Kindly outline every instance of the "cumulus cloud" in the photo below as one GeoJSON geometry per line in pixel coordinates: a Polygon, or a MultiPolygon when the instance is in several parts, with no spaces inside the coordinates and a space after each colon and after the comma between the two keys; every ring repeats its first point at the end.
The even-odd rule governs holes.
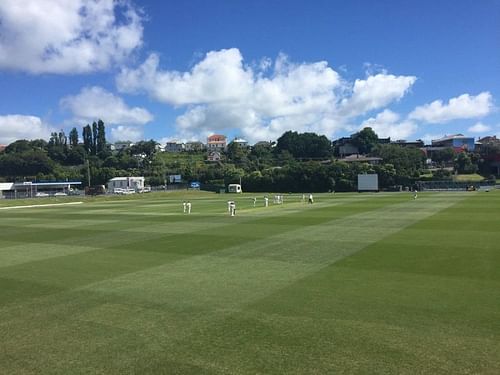
{"type": "Polygon", "coordinates": [[[483,133],[488,132],[492,129],[491,127],[480,122],[477,122],[476,124],[468,128],[468,131],[474,133],[483,133]]]}
{"type": "Polygon", "coordinates": [[[401,99],[407,92],[416,80],[416,76],[396,76],[389,74],[382,73],[373,76],[369,76],[366,80],[356,80],[352,90],[352,96],[342,100],[342,112],[351,116],[355,116],[363,114],[371,110],[382,108],[393,102],[401,99]]]}
{"type": "Polygon", "coordinates": [[[93,72],[108,69],[112,64],[121,62],[142,44],[143,31],[141,15],[127,0],[120,1],[108,0],[42,0],[1,0],[0,5],[0,69],[19,70],[36,74],[43,73],[62,73],[67,74],[93,72]]]}
{"type": "Polygon", "coordinates": [[[373,117],[366,120],[362,123],[361,128],[370,127],[381,137],[389,137],[394,140],[403,140],[414,134],[417,129],[417,125],[411,121],[407,120],[401,121],[400,116],[396,113],[387,109],[384,110],[384,111],[378,114],[373,119],[373,117]]]}
{"type": "Polygon", "coordinates": [[[101,118],[106,124],[115,125],[143,125],[153,120],[153,115],[149,113],[146,109],[138,107],[131,108],[126,105],[123,99],[97,86],[83,88],[79,94],[61,99],[60,103],[62,107],[72,112],[74,118],[72,121],[83,124],[95,121],[101,118]]]}
{"type": "Polygon", "coordinates": [[[51,132],[57,131],[56,130],[42,121],[39,117],[14,114],[15,115],[6,115],[0,116],[0,144],[8,144],[20,139],[25,139],[29,140],[38,139],[49,139],[51,132]]]}
{"type": "Polygon", "coordinates": [[[143,128],[138,126],[124,126],[120,125],[111,129],[111,135],[110,139],[114,142],[121,141],[129,141],[134,142],[139,141],[144,139],[143,128]]]}
{"type": "Polygon", "coordinates": [[[124,69],[118,77],[117,82],[119,90],[126,92],[146,91],[157,100],[175,105],[209,103],[236,100],[247,94],[247,90],[251,90],[252,78],[252,72],[244,68],[242,64],[242,56],[236,48],[217,52],[209,52],[201,62],[195,65],[191,72],[159,71],[159,56],[152,53],[143,64],[137,70],[124,69]]]}
{"type": "Polygon", "coordinates": [[[414,111],[409,114],[410,119],[418,120],[430,123],[444,123],[458,119],[467,119],[484,117],[492,112],[493,108],[493,100],[492,95],[488,92],[483,92],[475,96],[469,95],[467,93],[451,99],[446,104],[441,100],[437,100],[425,105],[416,107],[414,111]]]}
{"type": "Polygon", "coordinates": [[[380,73],[365,80],[357,80],[352,87],[347,83],[324,61],[308,63],[294,63],[285,55],[281,54],[274,61],[265,57],[259,64],[246,65],[239,49],[234,48],[208,52],[189,72],[161,70],[159,56],[153,53],[137,69],[122,69],[116,80],[118,91],[130,93],[144,93],[161,102],[186,109],[176,120],[177,138],[191,138],[193,134],[204,134],[238,128],[241,134],[251,141],[275,139],[287,130],[311,131],[331,136],[338,131],[352,128],[352,119],[360,114],[383,107],[404,96],[416,79],[412,76],[397,76],[380,73]]]}

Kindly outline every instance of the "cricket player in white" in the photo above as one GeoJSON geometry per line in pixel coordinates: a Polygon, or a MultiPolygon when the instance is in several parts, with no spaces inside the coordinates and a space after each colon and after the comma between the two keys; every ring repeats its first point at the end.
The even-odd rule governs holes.
{"type": "Polygon", "coordinates": [[[187,205],[186,201],[183,201],[183,213],[186,213],[187,205]]]}
{"type": "Polygon", "coordinates": [[[187,208],[187,213],[190,214],[191,212],[191,208],[192,206],[190,201],[189,200],[186,204],[187,208]]]}

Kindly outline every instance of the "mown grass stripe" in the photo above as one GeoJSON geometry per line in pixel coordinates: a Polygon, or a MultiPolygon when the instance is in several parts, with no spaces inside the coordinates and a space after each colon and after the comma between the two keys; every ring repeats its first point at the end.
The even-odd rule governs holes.
{"type": "MultiPolygon", "coordinates": [[[[74,372],[111,373],[321,373],[343,372],[378,373],[496,373],[500,366],[496,353],[500,350],[499,304],[494,231],[495,209],[485,209],[485,215],[474,214],[476,207],[499,208],[497,194],[421,194],[416,201],[404,194],[318,196],[318,204],[311,207],[296,202],[265,209],[241,205],[241,214],[233,220],[225,215],[223,197],[197,202],[198,212],[190,217],[164,212],[169,209],[180,211],[178,200],[157,208],[149,202],[166,203],[155,198],[141,199],[142,205],[120,204],[91,203],[105,211],[89,207],[69,213],[55,208],[30,222],[24,237],[27,250],[41,242],[48,250],[53,243],[62,248],[91,241],[99,246],[94,250],[0,268],[0,285],[8,287],[7,299],[0,296],[0,334],[3,346],[0,360],[6,373],[74,372]],[[92,215],[101,222],[82,228],[71,228],[58,238],[58,219],[65,231],[65,221],[91,220],[92,215]],[[467,245],[476,251],[469,253],[471,263],[453,260],[454,255],[463,260],[467,245]],[[444,248],[421,251],[430,240],[444,248]],[[448,242],[455,227],[463,233],[448,242]],[[431,266],[440,259],[450,264],[431,266]],[[161,246],[166,242],[178,242],[176,246],[161,246]],[[467,214],[475,224],[466,226],[467,214]],[[137,228],[134,223],[139,217],[144,219],[137,228]],[[46,220],[50,228],[37,227],[46,220]],[[415,240],[416,247],[404,245],[415,240]],[[469,263],[477,264],[465,272],[469,263]],[[139,216],[130,210],[143,211],[139,216]]],[[[8,218],[0,218],[1,229],[7,229],[0,250],[22,245],[23,232],[3,223],[8,218]]]]}

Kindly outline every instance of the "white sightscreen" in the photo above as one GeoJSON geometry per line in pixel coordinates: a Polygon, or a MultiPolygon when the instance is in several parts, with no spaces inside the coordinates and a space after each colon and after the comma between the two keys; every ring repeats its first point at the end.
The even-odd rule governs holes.
{"type": "Polygon", "coordinates": [[[377,191],[379,190],[378,183],[378,174],[359,174],[358,177],[358,191],[377,191]]]}

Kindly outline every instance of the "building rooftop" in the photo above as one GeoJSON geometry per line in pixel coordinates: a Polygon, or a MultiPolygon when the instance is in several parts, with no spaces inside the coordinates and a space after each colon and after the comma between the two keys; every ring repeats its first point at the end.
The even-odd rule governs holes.
{"type": "Polygon", "coordinates": [[[384,160],[382,158],[378,157],[369,157],[357,154],[353,154],[344,158],[339,159],[339,161],[350,162],[371,162],[384,160]]]}
{"type": "Polygon", "coordinates": [[[469,137],[462,135],[464,134],[455,134],[453,135],[446,135],[442,138],[434,140],[431,141],[434,142],[442,142],[455,139],[469,139],[473,137],[469,137]]]}

